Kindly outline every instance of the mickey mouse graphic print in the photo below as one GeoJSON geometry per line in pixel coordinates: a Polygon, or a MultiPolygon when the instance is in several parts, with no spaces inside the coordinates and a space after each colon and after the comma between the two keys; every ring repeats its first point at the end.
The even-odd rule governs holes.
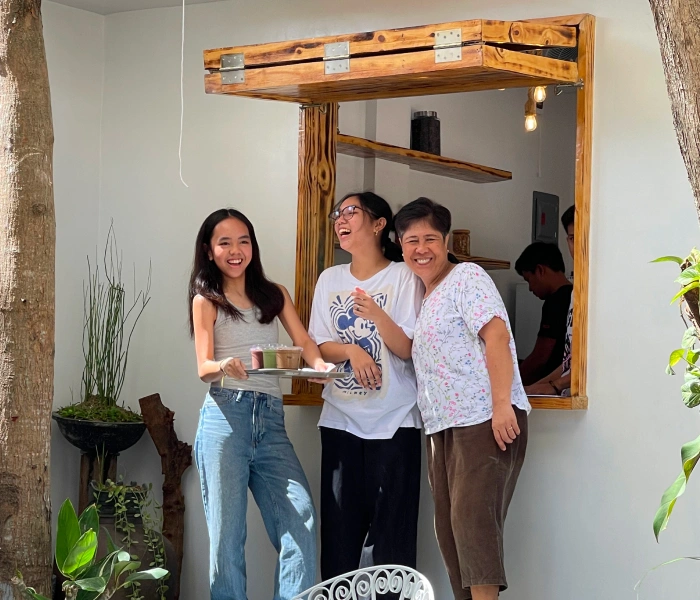
{"type": "MultiPolygon", "coordinates": [[[[393,262],[369,279],[360,281],[351,274],[349,265],[339,265],[325,270],[319,278],[315,291],[309,329],[310,336],[319,346],[327,342],[358,345],[369,354],[383,374],[381,386],[375,390],[365,389],[353,375],[326,385],[323,391],[324,405],[318,426],[343,430],[365,439],[390,439],[399,427],[421,427],[420,413],[417,408],[417,394],[415,374],[411,360],[400,359],[386,347],[374,323],[355,314],[351,295],[357,286],[365,291],[412,340],[423,295],[423,284],[404,264],[393,262]]],[[[350,361],[341,364],[339,369],[352,374],[350,361]]]]}
{"type": "MultiPolygon", "coordinates": [[[[374,323],[356,315],[353,310],[353,300],[351,296],[343,294],[337,294],[330,304],[331,325],[337,332],[341,342],[347,344],[356,344],[368,353],[381,371],[383,362],[382,341],[374,323]]],[[[338,388],[355,395],[366,396],[370,390],[363,388],[359,381],[354,377],[336,381],[338,388]]],[[[382,310],[386,310],[388,294],[384,292],[370,294],[373,299],[382,310]]],[[[341,370],[352,374],[351,361],[346,361],[343,365],[341,370]]],[[[383,379],[383,384],[385,388],[388,381],[383,379]]],[[[377,390],[381,392],[381,385],[377,390]]]]}

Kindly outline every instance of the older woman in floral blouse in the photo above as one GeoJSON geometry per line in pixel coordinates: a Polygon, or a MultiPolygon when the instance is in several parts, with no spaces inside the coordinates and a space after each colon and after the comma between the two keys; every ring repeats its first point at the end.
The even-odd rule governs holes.
{"type": "Polygon", "coordinates": [[[448,245],[451,217],[449,210],[424,197],[403,207],[395,217],[395,226],[406,264],[424,283],[426,291],[416,327],[412,353],[418,384],[418,402],[427,436],[429,480],[435,503],[435,525],[437,537],[456,600],[496,600],[500,591],[507,587],[503,557],[503,525],[525,455],[527,440],[527,416],[530,406],[519,375],[515,346],[504,304],[492,280],[481,267],[469,263],[451,264],[448,259],[448,245]]]}

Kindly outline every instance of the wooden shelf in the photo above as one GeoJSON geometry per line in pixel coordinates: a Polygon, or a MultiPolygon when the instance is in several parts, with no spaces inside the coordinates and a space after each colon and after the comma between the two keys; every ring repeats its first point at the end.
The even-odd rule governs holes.
{"type": "Polygon", "coordinates": [[[431,154],[352,136],[341,134],[337,135],[337,153],[363,158],[376,158],[406,165],[413,170],[452,178],[475,183],[487,183],[512,180],[512,173],[508,171],[431,154]]]}
{"type": "Polygon", "coordinates": [[[455,255],[457,259],[463,262],[469,262],[477,264],[486,270],[506,270],[510,269],[510,262],[505,260],[488,258],[475,256],[455,255]]]}
{"type": "MultiPolygon", "coordinates": [[[[540,396],[528,397],[533,409],[542,410],[588,410],[588,398],[585,396],[569,397],[551,396],[546,397],[540,396]]],[[[319,396],[310,394],[284,395],[284,405],[311,406],[322,406],[324,400],[319,396]]]]}
{"type": "Polygon", "coordinates": [[[283,401],[285,405],[310,406],[323,406],[323,399],[320,395],[306,394],[285,394],[283,397],[283,401]]]}
{"type": "Polygon", "coordinates": [[[529,396],[528,398],[533,409],[544,410],[588,410],[588,398],[585,396],[563,397],[559,396],[529,396]]]}

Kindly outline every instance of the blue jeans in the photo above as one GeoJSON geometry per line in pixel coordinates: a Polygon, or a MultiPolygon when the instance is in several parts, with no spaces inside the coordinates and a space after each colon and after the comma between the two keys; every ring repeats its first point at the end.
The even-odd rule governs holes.
{"type": "Polygon", "coordinates": [[[213,388],[207,395],[201,411],[195,443],[195,458],[200,475],[204,505],[210,540],[210,586],[211,600],[246,600],[246,572],[244,546],[246,538],[247,491],[249,487],[260,510],[269,538],[279,555],[276,571],[274,600],[288,600],[315,584],[316,568],[316,516],[308,483],[285,429],[282,399],[262,393],[213,388]]]}

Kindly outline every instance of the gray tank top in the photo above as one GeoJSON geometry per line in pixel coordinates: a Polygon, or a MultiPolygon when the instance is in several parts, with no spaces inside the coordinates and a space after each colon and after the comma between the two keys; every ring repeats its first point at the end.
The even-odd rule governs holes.
{"type": "MultiPolygon", "coordinates": [[[[251,369],[252,365],[250,350],[251,346],[279,343],[278,318],[265,326],[258,321],[259,312],[258,308],[242,309],[237,307],[244,319],[234,320],[220,308],[217,309],[217,316],[214,328],[214,360],[219,361],[229,357],[240,358],[247,369],[251,369]]],[[[279,378],[267,375],[251,375],[248,380],[239,380],[227,377],[223,378],[223,388],[260,392],[282,398],[282,394],[279,384],[279,378]]],[[[212,383],[213,388],[222,386],[221,379],[212,383]]]]}

